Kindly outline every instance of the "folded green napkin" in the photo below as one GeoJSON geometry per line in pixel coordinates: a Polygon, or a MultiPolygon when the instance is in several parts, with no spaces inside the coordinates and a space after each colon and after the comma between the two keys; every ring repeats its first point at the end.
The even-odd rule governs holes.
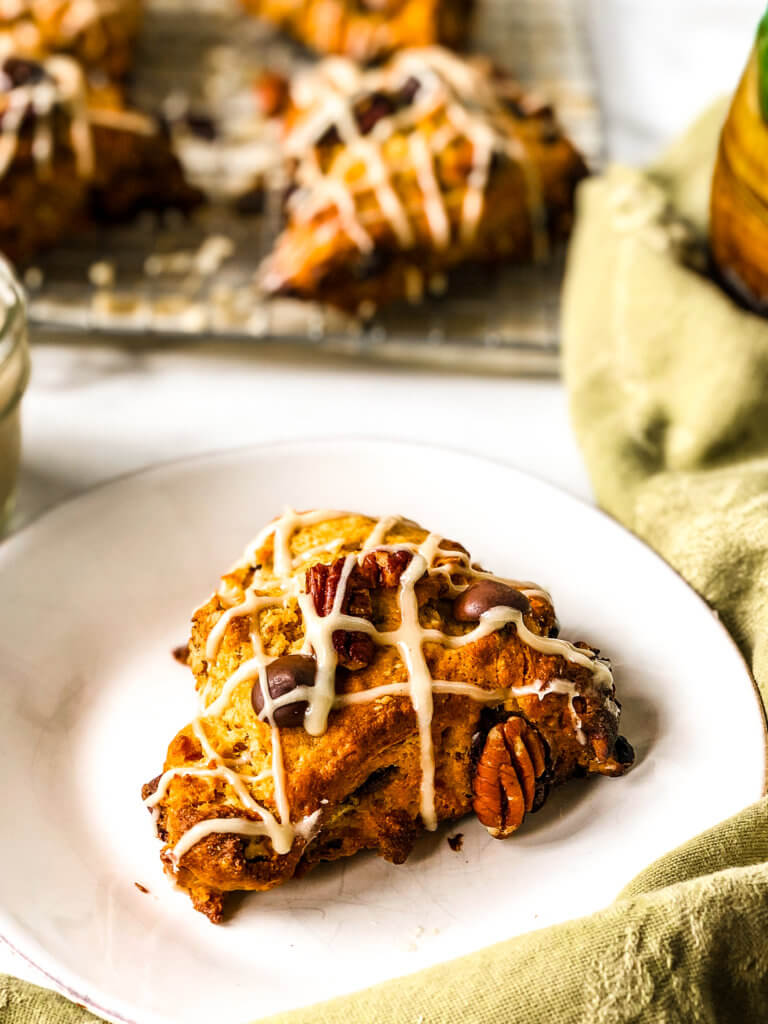
{"type": "MultiPolygon", "coordinates": [[[[768,697],[768,322],[738,310],[714,284],[678,262],[689,240],[681,215],[703,233],[712,164],[723,107],[709,112],[662,162],[645,174],[618,167],[581,187],[577,228],[570,251],[564,302],[565,373],[575,424],[601,505],[656,548],[718,611],[751,664],[765,701],[768,697]]],[[[426,1024],[511,1022],[552,1024],[638,1022],[756,1022],[768,1019],[768,801],[762,801],[651,865],[622,892],[614,904],[595,915],[514,939],[453,962],[315,1007],[269,1018],[287,1024],[426,1024]]],[[[0,979],[1,1024],[80,1023],[94,1018],[51,994],[9,979],[0,979]]],[[[722,679],[722,704],[712,710],[723,718],[723,748],[712,757],[738,756],[738,731],[728,721],[728,679],[722,679]]]]}

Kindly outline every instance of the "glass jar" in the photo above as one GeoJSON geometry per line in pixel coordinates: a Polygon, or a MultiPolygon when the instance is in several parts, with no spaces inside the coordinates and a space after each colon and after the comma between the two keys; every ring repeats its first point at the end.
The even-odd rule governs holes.
{"type": "Polygon", "coordinates": [[[27,386],[29,374],[29,354],[28,350],[26,304],[22,289],[8,263],[0,256],[0,533],[8,522],[13,505],[20,458],[21,441],[20,414],[21,399],[27,386]]]}

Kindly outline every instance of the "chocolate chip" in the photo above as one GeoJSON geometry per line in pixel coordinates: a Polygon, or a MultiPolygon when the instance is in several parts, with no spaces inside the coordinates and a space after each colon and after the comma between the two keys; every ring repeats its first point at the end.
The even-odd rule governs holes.
{"type": "Polygon", "coordinates": [[[354,112],[361,134],[365,135],[371,132],[377,123],[392,114],[395,108],[391,98],[387,94],[380,92],[375,92],[362,98],[355,106],[354,112]]]}
{"type": "Polygon", "coordinates": [[[214,120],[207,114],[191,111],[186,114],[185,122],[188,128],[191,133],[196,136],[207,141],[214,141],[217,137],[218,133],[214,120]]]}
{"type": "Polygon", "coordinates": [[[491,580],[484,580],[469,586],[454,602],[454,617],[461,622],[472,622],[479,621],[481,615],[490,609],[498,606],[514,608],[524,613],[530,612],[530,605],[527,598],[519,591],[505,584],[491,580]]]}
{"type": "Polygon", "coordinates": [[[624,765],[629,765],[633,763],[635,759],[635,753],[633,747],[624,736],[619,735],[615,742],[613,755],[618,762],[624,765]]]}
{"type": "MultiPolygon", "coordinates": [[[[288,655],[277,659],[266,667],[267,683],[271,698],[275,700],[300,687],[310,687],[315,685],[316,663],[314,657],[303,655],[288,655]]],[[[282,705],[273,711],[274,724],[281,727],[290,727],[302,725],[308,705],[304,699],[282,705]]],[[[251,697],[252,705],[258,716],[264,708],[264,702],[260,679],[253,686],[251,697]]]]}
{"type": "Polygon", "coordinates": [[[341,142],[341,137],[335,124],[329,127],[320,137],[317,141],[316,145],[320,147],[325,147],[338,146],[341,142]]]}
{"type": "Polygon", "coordinates": [[[11,89],[39,83],[47,76],[45,70],[41,63],[17,57],[9,57],[4,61],[0,70],[0,89],[5,92],[11,89]]]}
{"type": "Polygon", "coordinates": [[[410,76],[395,94],[394,97],[395,104],[397,108],[405,107],[410,105],[421,88],[421,83],[415,76],[410,76]]]}

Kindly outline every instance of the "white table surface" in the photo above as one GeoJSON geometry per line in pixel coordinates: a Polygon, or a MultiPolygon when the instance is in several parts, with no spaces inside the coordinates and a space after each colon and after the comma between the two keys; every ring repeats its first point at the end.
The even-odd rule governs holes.
{"type": "MultiPolygon", "coordinates": [[[[457,374],[362,363],[261,347],[123,348],[61,343],[35,338],[32,381],[23,405],[23,459],[15,527],[55,504],[111,477],[178,456],[276,439],[344,435],[397,437],[447,445],[504,459],[590,501],[590,485],[569,427],[566,400],[559,382],[457,374]]],[[[647,160],[714,96],[733,88],[766,0],[574,0],[588,4],[610,152],[614,158],[633,161],[647,160]]],[[[0,944],[0,970],[42,982],[36,971],[0,944]]]]}

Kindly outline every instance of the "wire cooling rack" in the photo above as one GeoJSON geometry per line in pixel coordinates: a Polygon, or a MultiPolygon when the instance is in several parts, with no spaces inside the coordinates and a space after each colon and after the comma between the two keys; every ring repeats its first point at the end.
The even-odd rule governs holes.
{"type": "MultiPolygon", "coordinates": [[[[132,85],[133,99],[144,109],[161,110],[174,127],[175,140],[191,178],[207,190],[212,200],[189,219],[167,215],[161,223],[148,216],[129,226],[86,233],[52,252],[26,275],[31,321],[36,328],[117,337],[154,335],[177,340],[201,338],[303,344],[313,349],[399,361],[416,361],[469,369],[540,374],[557,372],[559,295],[563,257],[559,252],[547,266],[460,269],[452,274],[442,295],[428,297],[422,304],[387,309],[365,325],[338,312],[295,300],[264,300],[254,281],[254,272],[278,231],[282,189],[272,128],[256,110],[252,79],[266,66],[287,72],[312,59],[265,26],[241,13],[236,0],[150,0],[132,85]],[[249,210],[233,199],[258,182],[249,210]]],[[[602,133],[580,0],[480,0],[469,49],[488,54],[554,102],[564,125],[593,168],[602,162],[602,133]]]]}

